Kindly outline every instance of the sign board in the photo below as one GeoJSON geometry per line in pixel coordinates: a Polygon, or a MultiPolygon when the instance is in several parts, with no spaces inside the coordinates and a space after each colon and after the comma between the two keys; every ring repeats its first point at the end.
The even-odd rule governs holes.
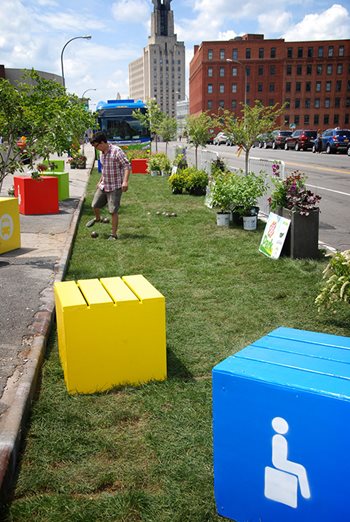
{"type": "Polygon", "coordinates": [[[263,254],[272,259],[278,259],[281,253],[282,249],[291,221],[288,219],[271,212],[270,212],[263,235],[259,248],[259,252],[263,253],[263,254]]]}

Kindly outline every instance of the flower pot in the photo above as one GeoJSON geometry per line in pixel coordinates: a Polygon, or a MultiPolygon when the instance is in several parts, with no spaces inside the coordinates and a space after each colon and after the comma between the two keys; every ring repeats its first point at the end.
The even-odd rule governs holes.
{"type": "Polygon", "coordinates": [[[283,208],[281,216],[291,220],[290,227],[282,251],[282,255],[290,256],[292,258],[302,259],[306,258],[311,259],[317,259],[319,256],[318,248],[319,226],[319,209],[311,210],[308,216],[302,215],[299,212],[290,210],[283,208]]]}
{"type": "Polygon", "coordinates": [[[230,212],[217,212],[216,217],[217,226],[226,226],[228,227],[230,223],[230,212]]]}
{"type": "Polygon", "coordinates": [[[257,215],[252,215],[250,216],[243,216],[243,229],[248,231],[252,231],[257,229],[257,215]]]}
{"type": "Polygon", "coordinates": [[[160,173],[160,171],[156,170],[151,170],[151,176],[154,177],[158,176],[160,173]]]}

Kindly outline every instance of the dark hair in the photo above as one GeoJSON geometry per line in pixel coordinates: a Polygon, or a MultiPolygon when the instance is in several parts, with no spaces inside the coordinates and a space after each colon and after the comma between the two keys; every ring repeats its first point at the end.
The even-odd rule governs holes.
{"type": "Polygon", "coordinates": [[[107,143],[107,137],[105,133],[101,131],[99,131],[95,133],[90,140],[90,144],[95,145],[93,144],[107,143]]]}

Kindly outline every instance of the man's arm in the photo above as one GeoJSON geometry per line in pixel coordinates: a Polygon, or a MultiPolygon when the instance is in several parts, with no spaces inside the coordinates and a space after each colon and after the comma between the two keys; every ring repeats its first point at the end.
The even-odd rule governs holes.
{"type": "Polygon", "coordinates": [[[124,171],[124,175],[122,187],[122,191],[125,192],[128,190],[128,182],[131,170],[129,167],[125,167],[124,171]]]}

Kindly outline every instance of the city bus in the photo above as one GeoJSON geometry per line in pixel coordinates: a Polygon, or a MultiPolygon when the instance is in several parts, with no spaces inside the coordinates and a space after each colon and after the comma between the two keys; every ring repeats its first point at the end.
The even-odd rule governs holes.
{"type": "Polygon", "coordinates": [[[133,111],[139,110],[143,113],[146,113],[147,109],[146,105],[140,100],[126,99],[128,100],[108,100],[107,103],[102,101],[97,104],[96,109],[99,126],[101,131],[105,132],[107,136],[108,142],[115,144],[124,149],[134,149],[149,150],[151,141],[149,129],[143,126],[140,121],[133,116],[133,111]]]}

